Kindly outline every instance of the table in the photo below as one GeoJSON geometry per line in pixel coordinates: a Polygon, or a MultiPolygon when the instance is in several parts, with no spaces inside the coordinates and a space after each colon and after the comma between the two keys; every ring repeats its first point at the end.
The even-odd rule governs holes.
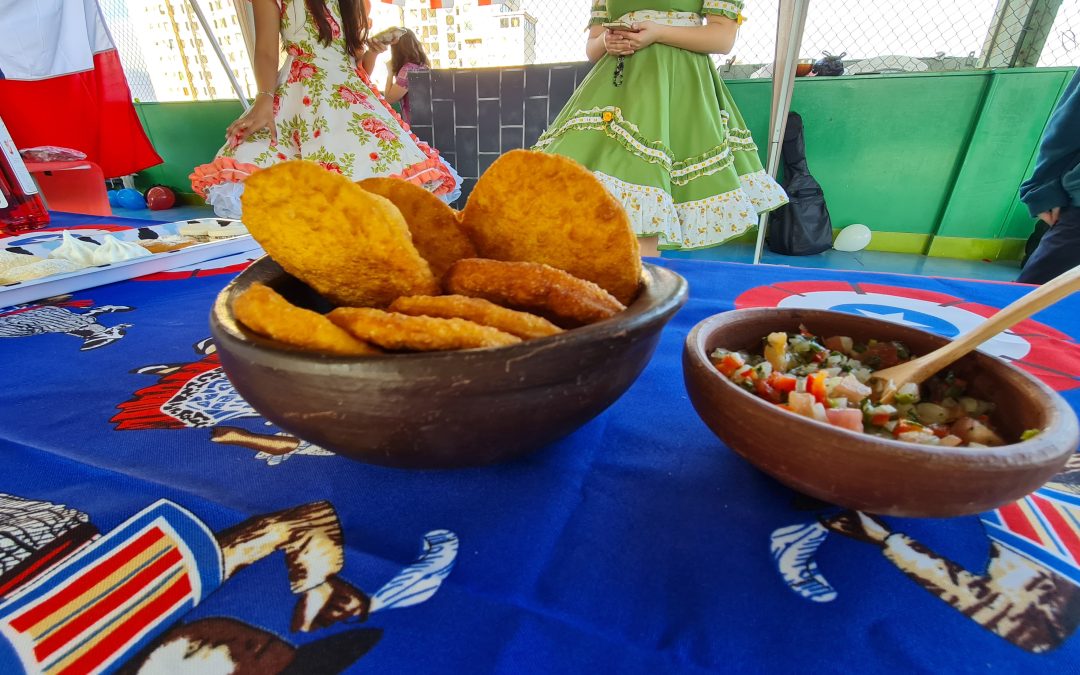
{"type": "MultiPolygon", "coordinates": [[[[690,301],[668,326],[653,360],[632,388],[609,410],[564,440],[523,461],[482,469],[418,473],[360,465],[287,436],[258,417],[235,393],[219,369],[206,321],[211,300],[243,262],[100,287],[63,299],[0,311],[3,384],[0,394],[0,579],[0,664],[40,660],[52,671],[167,663],[187,653],[271,672],[305,672],[631,673],[642,672],[1074,672],[1080,660],[1080,463],[1034,496],[984,516],[941,520],[872,519],[802,497],[762,475],[721,445],[694,413],[683,386],[679,354],[688,329],[710,314],[743,306],[802,304],[889,316],[950,334],[1023,294],[1028,288],[1011,284],[719,263],[663,261],[690,281],[690,301]],[[890,534],[882,546],[866,534],[878,526],[890,534]],[[87,553],[72,553],[98,533],[87,553]]],[[[1076,407],[1080,402],[1079,298],[1073,297],[995,341],[990,348],[1041,374],[1076,407]]],[[[55,227],[107,222],[138,225],[141,221],[60,216],[55,227]]]]}

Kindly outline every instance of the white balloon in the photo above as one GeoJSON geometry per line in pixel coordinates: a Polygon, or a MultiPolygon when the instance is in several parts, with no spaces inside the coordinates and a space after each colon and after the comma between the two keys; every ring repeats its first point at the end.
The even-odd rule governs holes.
{"type": "Polygon", "coordinates": [[[844,228],[838,233],[833,246],[837,251],[854,252],[859,251],[867,247],[871,241],[872,233],[869,227],[863,224],[853,224],[844,228]]]}

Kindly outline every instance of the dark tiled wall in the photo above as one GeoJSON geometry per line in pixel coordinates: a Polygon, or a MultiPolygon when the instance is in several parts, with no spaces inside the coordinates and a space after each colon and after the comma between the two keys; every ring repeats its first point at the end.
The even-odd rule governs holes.
{"type": "Polygon", "coordinates": [[[509,150],[532,146],[547,126],[559,113],[577,86],[591,70],[591,63],[579,63],[488,69],[423,71],[410,73],[409,92],[413,132],[434,147],[451,163],[464,179],[462,196],[457,205],[462,206],[477,179],[500,154],[509,150]]]}

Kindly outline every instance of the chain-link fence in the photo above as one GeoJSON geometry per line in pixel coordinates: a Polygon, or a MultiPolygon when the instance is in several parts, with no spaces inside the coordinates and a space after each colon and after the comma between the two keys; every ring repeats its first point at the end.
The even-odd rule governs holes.
{"type": "MultiPolygon", "coordinates": [[[[141,101],[197,101],[236,98],[227,75],[192,7],[189,0],[98,0],[118,49],[134,98],[141,101]]],[[[197,0],[234,74],[251,97],[257,89],[244,33],[243,3],[239,6],[232,0],[197,0]]]]}
{"type": "MultiPolygon", "coordinates": [[[[846,74],[947,71],[1030,66],[1059,66],[1080,64],[1080,0],[815,0],[811,3],[800,55],[810,62],[831,54],[842,58],[846,74]]],[[[450,9],[431,9],[431,0],[404,0],[404,4],[394,5],[375,0],[372,18],[376,29],[404,24],[418,34],[435,68],[464,68],[583,61],[591,0],[503,0],[503,4],[482,6],[475,0],[456,0],[450,9]]],[[[187,0],[100,0],[118,46],[136,99],[151,101],[233,98],[234,93],[187,0]]],[[[779,0],[748,0],[737,43],[732,53],[715,57],[725,78],[771,77],[779,0]]],[[[254,94],[254,79],[243,35],[243,4],[230,0],[198,0],[239,81],[254,94]]],[[[374,73],[376,82],[384,82],[385,70],[374,73]]]]}

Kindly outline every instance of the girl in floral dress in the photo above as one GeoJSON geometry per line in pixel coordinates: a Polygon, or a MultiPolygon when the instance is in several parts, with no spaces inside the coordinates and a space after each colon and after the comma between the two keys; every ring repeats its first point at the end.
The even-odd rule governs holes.
{"type": "Polygon", "coordinates": [[[306,159],[356,180],[377,176],[395,176],[422,186],[450,202],[459,192],[460,177],[433,150],[412,134],[367,77],[378,51],[366,48],[369,0],[283,0],[252,0],[255,20],[255,74],[259,91],[251,109],[228,127],[225,145],[211,163],[197,167],[191,177],[193,189],[213,205],[218,216],[239,218],[244,179],[255,171],[285,160],[306,159]],[[279,73],[279,33],[288,57],[279,73]]]}
{"type": "Polygon", "coordinates": [[[731,51],[741,19],[742,0],[593,0],[587,53],[596,64],[547,131],[538,139],[537,149],[568,156],[590,168],[627,209],[646,255],[665,249],[695,249],[719,245],[755,226],[760,213],[782,206],[788,199],[782,189],[762,168],[756,146],[709,55],[731,51]],[[624,23],[631,30],[605,29],[604,23],[624,23]]]}
{"type": "Polygon", "coordinates": [[[386,99],[407,123],[411,123],[411,109],[408,93],[408,76],[409,72],[424,70],[430,68],[430,62],[419,40],[411,30],[403,29],[405,33],[391,43],[391,59],[387,81],[384,91],[386,99]]]}

